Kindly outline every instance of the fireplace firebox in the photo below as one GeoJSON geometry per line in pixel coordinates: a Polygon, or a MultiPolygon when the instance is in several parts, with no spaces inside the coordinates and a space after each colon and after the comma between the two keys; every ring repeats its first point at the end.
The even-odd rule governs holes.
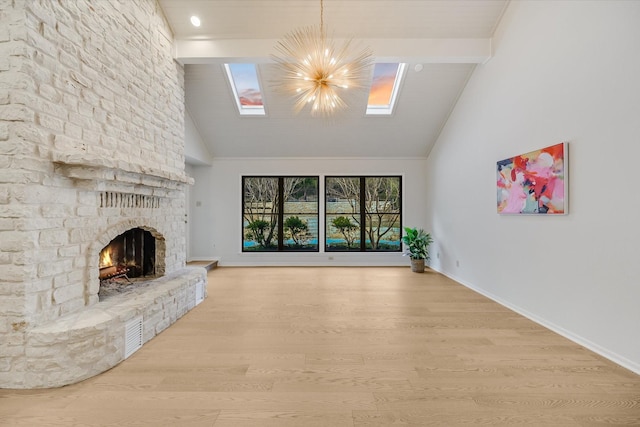
{"type": "Polygon", "coordinates": [[[155,266],[156,250],[156,239],[150,232],[141,228],[132,228],[116,237],[106,246],[100,251],[99,260],[99,276],[101,286],[107,282],[112,282],[120,280],[128,282],[134,278],[150,278],[156,276],[155,266]]]}

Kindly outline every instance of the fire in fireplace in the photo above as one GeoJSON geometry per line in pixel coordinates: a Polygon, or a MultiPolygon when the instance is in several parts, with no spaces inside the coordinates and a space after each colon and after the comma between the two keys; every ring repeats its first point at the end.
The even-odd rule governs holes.
{"type": "Polygon", "coordinates": [[[99,267],[100,272],[99,277],[102,285],[105,281],[119,279],[123,279],[127,281],[132,278],[143,277],[152,277],[156,276],[155,267],[156,245],[154,236],[148,231],[141,228],[133,228],[116,237],[100,252],[99,267]]]}

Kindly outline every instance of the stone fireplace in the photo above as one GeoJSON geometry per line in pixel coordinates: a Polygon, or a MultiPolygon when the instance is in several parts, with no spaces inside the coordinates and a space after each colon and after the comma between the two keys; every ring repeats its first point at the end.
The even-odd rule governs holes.
{"type": "Polygon", "coordinates": [[[73,210],[80,210],[86,214],[57,232],[48,240],[49,231],[39,231],[42,255],[38,255],[38,270],[44,276],[52,273],[51,279],[37,280],[33,283],[46,289],[33,294],[34,304],[19,322],[12,322],[13,335],[22,338],[21,354],[12,359],[13,366],[24,366],[26,371],[12,374],[15,382],[7,385],[13,388],[54,387],[76,382],[104,371],[119,363],[202,301],[206,294],[206,270],[185,267],[184,214],[184,186],[189,184],[188,178],[162,177],[119,171],[92,164],[85,156],[80,163],[63,157],[56,159],[51,179],[69,180],[69,188],[59,189],[55,198],[82,201],[73,210]],[[130,188],[126,181],[142,181],[146,184],[134,186],[135,192],[124,192],[130,188]],[[137,324],[137,336],[129,337],[132,322],[137,324]],[[129,348],[131,340],[138,342],[138,347],[129,348]],[[112,179],[104,179],[105,170],[108,174],[112,179]]]}
{"type": "Polygon", "coordinates": [[[206,294],[206,270],[186,267],[185,226],[185,191],[194,181],[184,173],[184,105],[183,68],[173,60],[172,35],[156,0],[129,2],[79,0],[71,2],[26,0],[5,4],[0,22],[0,50],[9,56],[0,66],[0,261],[0,388],[31,388],[54,387],[77,382],[115,366],[202,301],[206,294]],[[100,285],[109,282],[123,288],[103,299],[100,285]],[[110,245],[111,266],[106,264],[104,248],[110,245]]]}
{"type": "Polygon", "coordinates": [[[56,158],[51,179],[69,181],[69,188],[59,189],[56,199],[83,201],[73,209],[85,212],[77,228],[77,221],[70,221],[68,229],[62,229],[50,243],[41,239],[42,246],[57,248],[58,259],[41,260],[39,269],[45,274],[51,269],[55,270],[51,290],[44,292],[30,312],[26,313],[25,321],[12,327],[24,338],[24,362],[20,362],[26,369],[11,388],[31,388],[59,386],[79,381],[109,369],[133,353],[139,347],[176,321],[203,300],[206,294],[206,270],[185,267],[184,214],[184,187],[190,182],[187,177],[145,175],[113,169],[101,161],[84,157],[78,161],[65,155],[56,158]],[[129,336],[132,322],[138,335],[129,336]],[[138,342],[138,347],[129,348],[132,340],[138,342]]]}

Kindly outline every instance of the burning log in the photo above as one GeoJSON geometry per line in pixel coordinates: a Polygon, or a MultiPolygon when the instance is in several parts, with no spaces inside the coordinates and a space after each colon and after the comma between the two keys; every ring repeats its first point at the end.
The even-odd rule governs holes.
{"type": "Polygon", "coordinates": [[[117,266],[111,266],[100,268],[99,279],[102,281],[119,278],[124,278],[129,281],[128,275],[129,271],[129,267],[122,265],[117,266]]]}

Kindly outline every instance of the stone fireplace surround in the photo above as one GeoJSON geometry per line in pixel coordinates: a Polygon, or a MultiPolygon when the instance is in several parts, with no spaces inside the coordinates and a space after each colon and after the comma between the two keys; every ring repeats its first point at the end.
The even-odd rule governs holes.
{"type": "Polygon", "coordinates": [[[184,248],[183,228],[184,186],[193,183],[187,176],[170,176],[166,174],[142,174],[113,169],[110,164],[85,157],[73,160],[68,156],[61,156],[56,161],[56,173],[70,179],[73,187],[67,191],[78,192],[77,199],[95,202],[95,216],[85,220],[92,225],[83,229],[90,240],[84,263],[77,263],[83,280],[66,287],[68,293],[81,295],[81,303],[75,305],[72,312],[47,320],[40,320],[24,334],[24,362],[18,362],[27,368],[20,380],[11,386],[15,388],[38,388],[55,387],[74,383],[105,371],[127,358],[126,325],[133,319],[142,318],[142,343],[147,342],[197,305],[206,295],[206,269],[199,267],[186,267],[175,262],[185,255],[175,252],[184,248]],[[156,239],[156,278],[145,282],[130,291],[99,301],[99,253],[115,237],[132,228],[149,230],[156,239]]]}
{"type": "Polygon", "coordinates": [[[0,217],[0,388],[45,388],[73,383],[107,370],[125,358],[125,332],[132,319],[141,319],[141,342],[145,342],[169,326],[196,304],[196,291],[202,299],[206,291],[206,270],[186,268],[185,191],[193,181],[186,176],[184,158],[184,69],[174,59],[173,36],[157,0],[101,1],[0,0],[0,217]],[[99,301],[99,251],[116,236],[135,226],[151,231],[156,238],[156,271],[163,276],[136,290],[99,301]]]}

